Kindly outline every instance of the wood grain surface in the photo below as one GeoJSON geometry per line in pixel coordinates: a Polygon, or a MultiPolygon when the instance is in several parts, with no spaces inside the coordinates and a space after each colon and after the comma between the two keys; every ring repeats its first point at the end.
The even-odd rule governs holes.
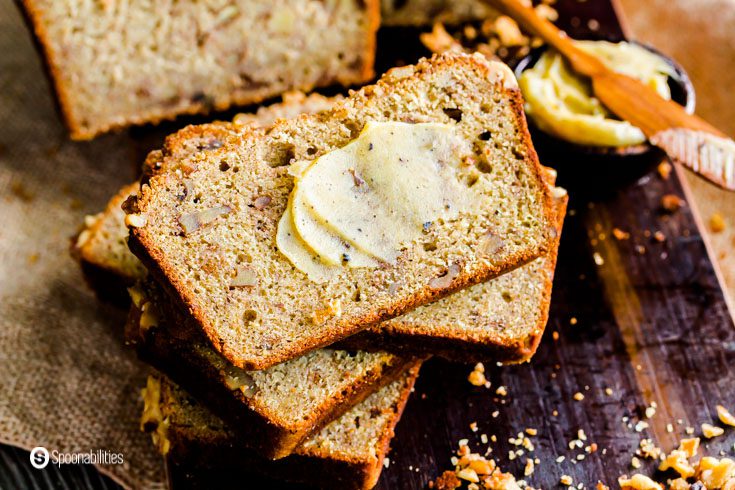
{"type": "MultiPolygon", "coordinates": [[[[723,404],[735,410],[735,328],[690,208],[671,214],[662,213],[659,202],[664,194],[684,195],[677,173],[664,181],[655,170],[659,156],[632,161],[605,161],[555,154],[553,147],[538,148],[544,164],[559,168],[559,184],[570,189],[570,210],[563,233],[548,327],[538,353],[530,364],[504,367],[487,366],[491,389],[473,387],[465,380],[472,367],[433,360],[426,362],[393,441],[389,467],[383,472],[378,489],[420,489],[451,465],[450,460],[460,439],[469,439],[472,448],[484,454],[488,449],[504,470],[521,476],[527,456],[540,460],[528,483],[536,488],[555,488],[564,473],[591,489],[599,479],[615,488],[618,475],[632,473],[631,459],[642,438],[650,438],[665,451],[672,450],[690,427],[700,436],[700,423],[716,421],[715,404],[723,404]],[[508,441],[526,428],[537,429],[533,450],[511,460],[508,451],[520,449],[508,441]],[[569,442],[577,438],[581,429],[586,436],[585,447],[595,442],[598,451],[588,454],[581,448],[569,449],[569,442]],[[612,238],[613,227],[631,233],[628,241],[612,238]],[[648,419],[643,412],[655,402],[656,414],[648,419]],[[496,436],[497,442],[481,443],[482,435],[496,436]],[[657,230],[666,237],[661,243],[652,237],[657,230]],[[495,393],[499,386],[508,388],[505,397],[495,393]]],[[[112,488],[108,480],[91,475],[92,469],[66,468],[49,478],[36,478],[21,451],[5,448],[0,451],[0,488],[112,488]]],[[[575,36],[595,34],[595,19],[603,31],[620,32],[610,2],[603,0],[559,0],[560,25],[575,36]]],[[[248,488],[290,488],[238,472],[234,475],[196,473],[172,467],[170,476],[173,488],[209,488],[233,486],[248,488]]],[[[411,62],[414,34],[383,32],[382,51],[410,47],[402,59],[411,62]]],[[[735,430],[730,429],[721,437],[704,442],[701,454],[734,454],[735,430]]],[[[657,463],[643,459],[642,473],[652,474],[657,463]]],[[[383,58],[382,68],[391,62],[383,58]]]]}
{"type": "MultiPolygon", "coordinates": [[[[732,34],[732,27],[735,23],[735,0],[706,0],[690,1],[650,0],[643,2],[636,0],[619,0],[631,35],[640,40],[658,46],[664,53],[675,58],[688,72],[697,91],[697,112],[724,132],[731,136],[735,135],[735,98],[732,88],[735,84],[735,70],[731,69],[735,61],[735,38],[732,34]]],[[[719,265],[732,310],[735,303],[735,194],[715,187],[691,172],[686,172],[684,177],[691,190],[692,204],[699,212],[705,224],[714,213],[720,213],[725,219],[726,229],[720,232],[713,232],[706,226],[702,228],[703,235],[709,240],[712,259],[719,265]]]]}

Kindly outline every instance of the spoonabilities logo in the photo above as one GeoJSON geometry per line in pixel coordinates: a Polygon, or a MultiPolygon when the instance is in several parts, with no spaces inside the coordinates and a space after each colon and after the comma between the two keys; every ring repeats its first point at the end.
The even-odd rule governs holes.
{"type": "Polygon", "coordinates": [[[49,452],[46,448],[42,447],[34,447],[30,453],[30,462],[33,467],[37,469],[43,469],[48,465],[50,458],[49,452]]]}

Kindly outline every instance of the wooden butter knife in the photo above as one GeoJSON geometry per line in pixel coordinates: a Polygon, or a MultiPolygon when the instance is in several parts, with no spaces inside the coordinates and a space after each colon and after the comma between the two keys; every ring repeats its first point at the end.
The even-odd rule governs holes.
{"type": "Polygon", "coordinates": [[[497,8],[515,20],[526,30],[538,36],[563,55],[577,73],[590,78],[595,96],[613,113],[641,129],[651,144],[664,150],[671,159],[684,165],[716,184],[728,190],[735,191],[735,142],[716,128],[697,116],[687,114],[683,108],[674,102],[663,99],[655,91],[634,78],[612,71],[595,57],[577,48],[566,34],[549,21],[539,16],[531,6],[526,6],[518,0],[482,0],[488,4],[497,8]]]}

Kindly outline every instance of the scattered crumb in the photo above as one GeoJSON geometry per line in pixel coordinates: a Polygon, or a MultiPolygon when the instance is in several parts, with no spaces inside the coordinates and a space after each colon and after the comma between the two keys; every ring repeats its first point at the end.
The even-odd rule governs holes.
{"type": "MultiPolygon", "coordinates": [[[[459,488],[463,485],[463,481],[468,483],[467,490],[519,490],[522,486],[511,473],[503,473],[494,460],[488,459],[477,453],[471,453],[464,439],[459,442],[458,454],[460,458],[453,458],[452,463],[455,467],[454,471],[449,470],[445,471],[434,481],[429,483],[428,488],[440,490],[453,490],[459,488]]],[[[528,461],[524,471],[528,472],[528,461]]],[[[531,466],[535,463],[529,459],[531,466]]]]}
{"type": "Polygon", "coordinates": [[[718,418],[723,424],[735,427],[735,416],[730,413],[725,407],[721,405],[717,405],[716,409],[717,409],[718,418]]]}
{"type": "Polygon", "coordinates": [[[613,228],[612,232],[614,237],[618,240],[628,240],[630,237],[630,233],[629,233],[618,228],[613,228]]]}
{"type": "Polygon", "coordinates": [[[711,425],[712,424],[704,423],[701,426],[703,435],[708,439],[720,436],[724,434],[724,429],[720,427],[711,425]]]}
{"type": "Polygon", "coordinates": [[[524,469],[524,476],[529,476],[533,474],[535,468],[534,465],[534,461],[531,459],[527,459],[526,462],[524,469]]]}
{"type": "Polygon", "coordinates": [[[661,202],[661,206],[664,211],[671,213],[678,211],[680,208],[686,204],[686,202],[675,194],[667,194],[662,197],[661,202]]]}
{"type": "Polygon", "coordinates": [[[434,481],[428,483],[429,488],[435,488],[438,490],[453,490],[461,486],[461,482],[454,472],[447,470],[434,481]]]}
{"type": "Polygon", "coordinates": [[[577,401],[581,401],[584,400],[584,395],[580,392],[578,392],[573,395],[573,399],[577,401]]]}
{"type": "Polygon", "coordinates": [[[660,490],[664,487],[644,475],[636,474],[629,479],[625,476],[621,476],[618,480],[621,489],[648,490],[660,490]]]}
{"type": "Polygon", "coordinates": [[[497,394],[501,396],[506,396],[507,394],[507,388],[504,386],[499,386],[496,391],[496,395],[497,394]]]}
{"type": "Polygon", "coordinates": [[[654,444],[652,439],[642,439],[639,444],[639,448],[636,450],[636,454],[644,458],[653,459],[658,459],[661,454],[661,449],[654,444]]]}
{"type": "Polygon", "coordinates": [[[558,341],[559,339],[559,334],[556,330],[552,332],[552,338],[554,341],[558,341]]]}
{"type": "Polygon", "coordinates": [[[578,322],[577,318],[575,317],[571,317],[569,322],[571,326],[572,325],[576,325],[578,322]]]}
{"type": "Polygon", "coordinates": [[[560,479],[560,483],[563,485],[570,486],[573,484],[573,480],[571,476],[567,475],[562,475],[560,479]]]}
{"type": "Polygon", "coordinates": [[[468,381],[475,386],[484,386],[487,381],[483,371],[485,371],[483,363],[477,363],[474,368],[474,370],[470,373],[468,377],[468,381]]]}
{"type": "Polygon", "coordinates": [[[666,237],[663,232],[659,231],[656,231],[653,236],[656,241],[659,242],[664,242],[666,239],[666,237]]]}
{"type": "Polygon", "coordinates": [[[689,439],[681,439],[679,445],[678,450],[684,452],[688,458],[694,457],[697,453],[700,443],[700,438],[691,438],[689,439]]]}
{"type": "Polygon", "coordinates": [[[596,265],[600,266],[604,265],[604,260],[601,255],[597,252],[594,252],[593,255],[593,259],[596,265]]]}
{"type": "Polygon", "coordinates": [[[645,247],[642,245],[636,245],[636,251],[641,255],[643,255],[646,251],[645,247]]]}
{"type": "Polygon", "coordinates": [[[609,396],[613,395],[613,391],[612,389],[608,387],[609,388],[605,388],[605,394],[609,396]]]}
{"type": "Polygon", "coordinates": [[[638,469],[641,467],[641,463],[639,459],[638,458],[634,456],[631,460],[631,465],[634,469],[638,469]]]}
{"type": "Polygon", "coordinates": [[[709,220],[709,225],[712,232],[717,233],[724,231],[726,227],[725,223],[724,218],[721,213],[713,213],[709,220]]]}
{"type": "Polygon", "coordinates": [[[654,405],[645,408],[645,414],[646,418],[651,418],[655,415],[656,411],[656,406],[654,405]]]}
{"type": "Polygon", "coordinates": [[[667,180],[670,176],[672,169],[672,167],[670,163],[666,161],[665,161],[661,163],[660,163],[657,168],[658,172],[662,179],[667,180]]]}

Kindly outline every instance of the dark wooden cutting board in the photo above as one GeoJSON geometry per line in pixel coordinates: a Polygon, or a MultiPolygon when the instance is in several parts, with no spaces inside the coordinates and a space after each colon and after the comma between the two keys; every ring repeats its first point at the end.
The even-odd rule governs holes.
{"type": "MultiPolygon", "coordinates": [[[[715,423],[717,403],[735,409],[735,328],[692,210],[686,207],[671,215],[661,212],[661,196],[671,193],[686,199],[679,176],[674,172],[666,181],[655,171],[660,155],[636,161],[601,162],[592,157],[559,156],[550,148],[538,147],[543,163],[559,169],[559,184],[569,189],[571,200],[564,229],[547,332],[536,356],[530,364],[507,367],[487,366],[491,389],[473,387],[466,381],[472,365],[457,365],[434,359],[426,363],[393,440],[389,467],[382,473],[379,489],[422,489],[441,472],[452,467],[450,460],[460,439],[469,439],[471,448],[482,453],[492,446],[492,455],[503,469],[521,476],[527,456],[541,461],[527,481],[535,488],[556,488],[563,473],[590,488],[599,480],[616,488],[618,475],[632,473],[631,459],[642,438],[650,438],[665,451],[673,449],[691,426],[699,436],[701,422],[715,423]],[[527,428],[537,429],[533,451],[511,461],[508,452],[519,449],[507,440],[527,428]],[[595,443],[598,451],[588,454],[582,449],[569,450],[569,441],[577,438],[579,429],[586,434],[585,446],[595,443]],[[614,226],[630,233],[630,239],[619,241],[611,236],[614,226]],[[655,403],[658,409],[652,418],[645,418],[644,409],[655,403]],[[482,444],[481,435],[496,436],[497,442],[482,444]],[[650,426],[637,432],[634,425],[643,419],[650,426]],[[660,243],[651,236],[660,230],[667,239],[660,243]],[[507,386],[507,396],[495,395],[498,386],[507,386]],[[583,394],[585,399],[575,400],[575,393],[583,394]]],[[[39,473],[30,472],[26,452],[4,447],[0,452],[0,487],[69,488],[115,488],[114,484],[90,468],[68,467],[39,479],[39,473]]],[[[560,13],[559,25],[575,37],[624,34],[610,0],[559,0],[555,6],[560,13]]],[[[227,483],[247,488],[282,488],[278,484],[240,473],[230,482],[215,481],[216,475],[197,475],[172,467],[171,478],[174,488],[208,488],[227,483]]],[[[408,63],[419,49],[414,32],[393,31],[381,35],[382,67],[391,66],[397,49],[408,63]]],[[[724,436],[704,442],[703,454],[735,454],[735,430],[729,429],[724,436]]],[[[644,459],[640,471],[651,475],[657,463],[644,459]]]]}

